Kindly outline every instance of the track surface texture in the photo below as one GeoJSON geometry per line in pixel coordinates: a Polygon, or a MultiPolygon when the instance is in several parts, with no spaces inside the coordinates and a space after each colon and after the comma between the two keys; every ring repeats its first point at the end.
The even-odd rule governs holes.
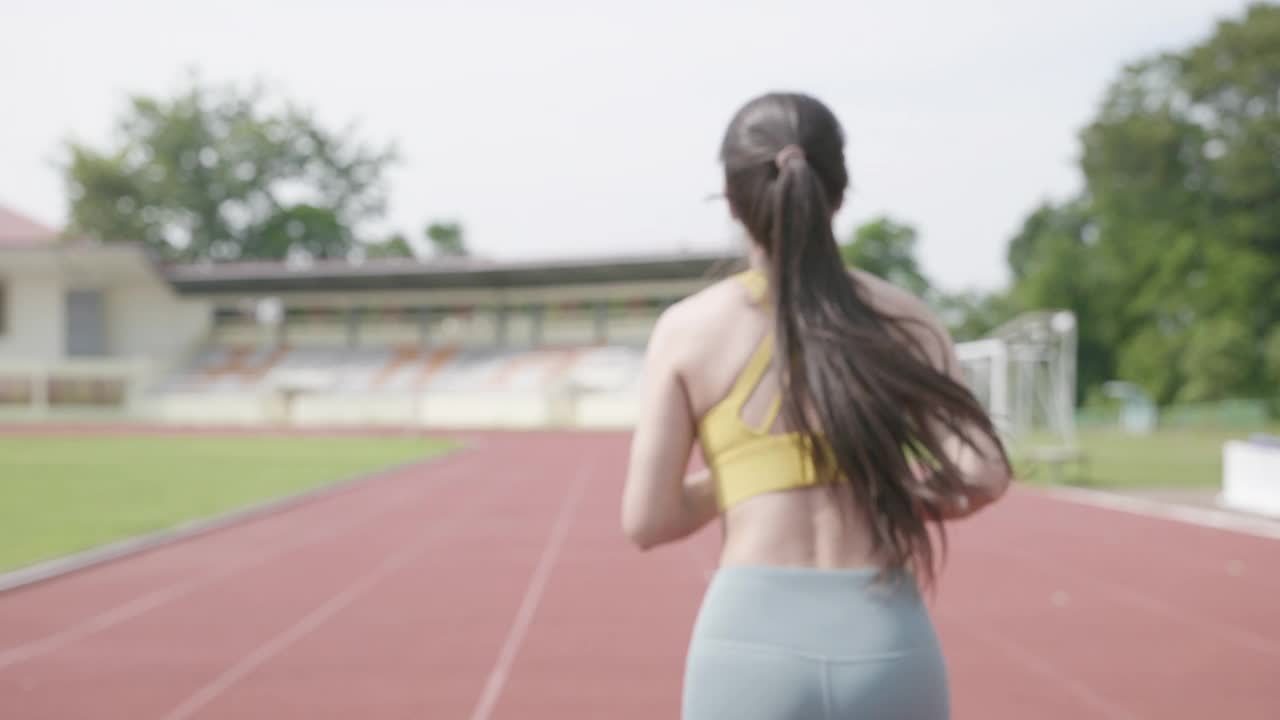
{"type": "MultiPolygon", "coordinates": [[[[473,436],[477,449],[388,473],[335,495],[119,561],[0,595],[0,718],[19,720],[261,719],[306,718],[529,720],[677,718],[685,643],[718,549],[717,530],[645,555],[632,550],[619,535],[618,510],[627,442],[621,435],[544,433],[473,436]]],[[[1280,542],[1065,502],[1017,489],[999,505],[952,528],[949,563],[932,602],[950,669],[955,718],[962,719],[1280,718],[1280,542]]]]}

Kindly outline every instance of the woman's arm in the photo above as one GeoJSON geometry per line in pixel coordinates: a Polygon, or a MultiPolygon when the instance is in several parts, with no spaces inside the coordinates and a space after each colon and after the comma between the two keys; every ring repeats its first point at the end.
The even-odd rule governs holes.
{"type": "Polygon", "coordinates": [[[939,519],[945,521],[960,519],[974,514],[1002,497],[1011,483],[1011,475],[1002,463],[988,460],[996,454],[979,454],[956,438],[949,438],[947,442],[953,447],[948,454],[965,475],[965,489],[963,493],[952,497],[942,497],[928,489],[923,483],[929,468],[921,463],[913,464],[917,479],[922,481],[914,494],[922,501],[929,501],[940,513],[939,519]]]}
{"type": "Polygon", "coordinates": [[[622,507],[622,528],[627,537],[643,550],[684,538],[695,532],[716,516],[715,494],[708,472],[685,474],[697,431],[680,370],[685,343],[676,305],[663,314],[652,333],[646,357],[640,413],[633,437],[622,507]]]}
{"type": "MultiPolygon", "coordinates": [[[[937,497],[927,493],[921,484],[918,497],[932,502],[941,512],[943,520],[953,520],[970,516],[1001,498],[1012,482],[1011,468],[1003,461],[1003,448],[995,441],[974,429],[969,433],[972,445],[955,433],[948,434],[943,440],[943,450],[949,459],[961,472],[965,486],[963,494],[946,498],[937,497]]],[[[915,319],[918,324],[909,324],[906,329],[913,333],[932,364],[958,382],[964,383],[961,365],[949,332],[922,301],[912,297],[898,302],[895,310],[915,319]]],[[[923,480],[923,473],[928,471],[924,465],[918,465],[917,477],[923,480]]]]}
{"type": "Polygon", "coordinates": [[[718,517],[720,510],[713,475],[709,469],[704,468],[685,475],[684,484],[685,504],[690,518],[695,526],[694,531],[700,529],[718,517]]]}
{"type": "MultiPolygon", "coordinates": [[[[972,444],[954,434],[943,440],[944,448],[950,459],[963,473],[966,491],[963,495],[941,505],[944,519],[949,520],[970,516],[998,500],[1005,494],[1012,482],[1012,469],[1005,460],[1004,448],[999,445],[1000,441],[978,432],[975,427],[969,434],[972,444]]],[[[954,346],[947,331],[939,324],[938,329],[944,342],[944,366],[952,378],[961,383],[965,382],[954,346]]]]}
{"type": "MultiPolygon", "coordinates": [[[[940,520],[953,520],[965,518],[974,514],[1000,499],[1008,489],[1012,481],[1011,469],[1002,458],[1002,449],[989,438],[976,430],[970,434],[973,446],[954,433],[943,440],[944,451],[950,460],[961,472],[964,488],[960,494],[950,497],[937,497],[924,492],[919,493],[920,499],[930,499],[941,514],[940,520]]],[[[928,472],[927,468],[921,467],[921,472],[928,472]]]]}

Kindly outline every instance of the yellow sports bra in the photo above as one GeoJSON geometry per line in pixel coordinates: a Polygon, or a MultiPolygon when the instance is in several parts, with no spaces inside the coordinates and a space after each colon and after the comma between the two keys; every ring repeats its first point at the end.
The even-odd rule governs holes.
{"type": "MultiPolygon", "coordinates": [[[[705,457],[714,478],[720,509],[727,509],[751,497],[765,493],[809,486],[818,484],[807,441],[797,433],[769,433],[781,409],[781,395],[774,399],[760,428],[753,428],[740,418],[742,409],[771,365],[773,350],[773,335],[768,333],[757,348],[727,395],[707,412],[699,423],[699,434],[705,457]]],[[[755,302],[760,302],[766,291],[766,278],[757,271],[747,271],[736,276],[747,288],[755,302]]]]}

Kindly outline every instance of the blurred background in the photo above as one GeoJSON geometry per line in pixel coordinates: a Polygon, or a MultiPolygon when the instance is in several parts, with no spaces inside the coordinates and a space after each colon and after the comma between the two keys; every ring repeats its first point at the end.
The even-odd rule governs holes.
{"type": "Polygon", "coordinates": [[[732,111],[751,95],[774,88],[810,91],[831,105],[846,123],[853,190],[837,220],[848,260],[925,296],[954,331],[977,391],[1019,444],[1091,451],[1098,460],[1079,482],[1199,488],[1217,487],[1224,439],[1266,429],[1280,398],[1280,197],[1278,88],[1280,25],[1275,4],[1200,0],[1065,4],[800,3],[781,13],[772,3],[655,3],[627,10],[576,3],[384,3],[197,4],[7,2],[1,63],[8,110],[0,140],[0,413],[17,420],[94,418],[211,423],[626,426],[634,409],[631,392],[648,326],[665,305],[705,284],[719,261],[742,254],[743,241],[718,197],[717,139],[732,111]]]}
{"type": "Polygon", "coordinates": [[[952,330],[971,386],[1005,432],[1026,482],[1079,486],[1152,502],[1258,518],[1280,514],[1276,431],[1280,410],[1280,4],[1226,0],[1027,2],[652,2],[631,6],[578,2],[306,2],[0,1],[0,498],[0,570],[12,569],[313,487],[391,462],[447,450],[446,429],[628,429],[635,416],[641,363],[649,331],[663,308],[718,278],[746,247],[719,194],[718,139],[734,110],[765,90],[801,90],[828,102],[845,124],[852,189],[836,221],[846,260],[923,296],[952,330]],[[271,445],[244,434],[156,441],[153,431],[167,427],[381,432],[319,444],[279,434],[271,445]],[[182,486],[165,482],[175,462],[191,468],[182,486]]]}

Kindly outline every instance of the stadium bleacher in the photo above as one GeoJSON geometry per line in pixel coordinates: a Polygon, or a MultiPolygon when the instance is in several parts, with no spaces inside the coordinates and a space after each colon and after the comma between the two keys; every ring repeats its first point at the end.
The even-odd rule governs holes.
{"type": "Polygon", "coordinates": [[[327,392],[398,394],[417,391],[525,391],[571,385],[600,390],[626,390],[634,383],[639,372],[643,348],[635,345],[609,345],[605,346],[509,349],[407,348],[368,348],[300,347],[254,348],[245,346],[207,347],[157,385],[155,392],[254,392],[270,387],[275,378],[299,372],[329,377],[327,392]]]}
{"type": "Polygon", "coordinates": [[[317,260],[300,265],[264,261],[157,264],[139,245],[87,243],[29,248],[0,255],[0,270],[31,280],[9,286],[9,297],[41,320],[13,327],[0,351],[0,415],[39,418],[124,415],[148,421],[193,424],[395,424],[405,426],[620,426],[633,419],[644,348],[655,320],[667,305],[708,285],[719,267],[736,259],[721,252],[610,258],[499,262],[468,258],[444,259],[317,260]],[[94,275],[99,289],[87,294],[76,285],[86,273],[94,275]],[[63,306],[74,301],[84,306],[72,324],[63,306]],[[71,337],[97,339],[90,345],[70,342],[71,337]]]}

